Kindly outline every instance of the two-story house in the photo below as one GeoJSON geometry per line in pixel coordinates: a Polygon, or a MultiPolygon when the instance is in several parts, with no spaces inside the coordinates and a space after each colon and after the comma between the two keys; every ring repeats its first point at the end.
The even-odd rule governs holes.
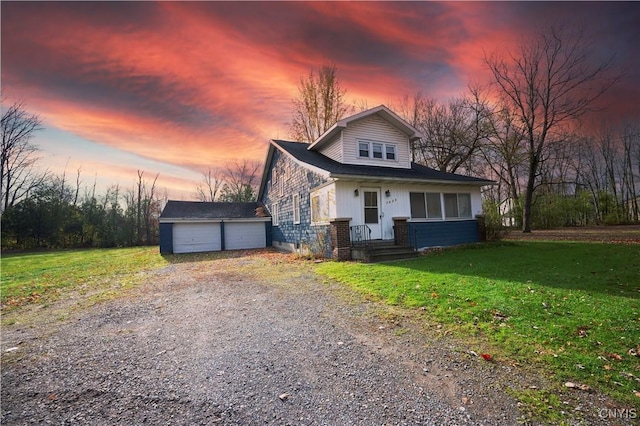
{"type": "Polygon", "coordinates": [[[270,142],[257,200],[265,205],[272,218],[272,246],[287,250],[310,250],[344,259],[351,258],[346,244],[365,241],[386,240],[419,248],[453,245],[478,241],[478,222],[476,216],[482,214],[481,186],[494,184],[489,180],[442,172],[411,162],[411,144],[422,137],[421,133],[386,107],[381,105],[339,121],[311,144],[276,140],[270,142]]]}

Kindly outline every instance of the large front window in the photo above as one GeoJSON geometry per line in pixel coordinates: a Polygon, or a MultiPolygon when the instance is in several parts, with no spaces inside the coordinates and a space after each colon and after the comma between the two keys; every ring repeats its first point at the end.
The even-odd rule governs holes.
{"type": "Polygon", "coordinates": [[[471,218],[471,197],[469,193],[434,193],[428,192],[424,193],[420,192],[412,192],[410,195],[410,201],[411,215],[412,219],[433,219],[437,220],[448,219],[460,219],[471,218]]]}

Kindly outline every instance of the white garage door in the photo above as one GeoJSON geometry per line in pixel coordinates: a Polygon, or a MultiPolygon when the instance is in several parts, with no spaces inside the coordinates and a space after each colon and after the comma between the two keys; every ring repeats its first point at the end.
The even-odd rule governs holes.
{"type": "Polygon", "coordinates": [[[173,223],[173,249],[174,253],[189,253],[194,252],[217,251],[221,250],[221,235],[219,223],[173,223]]]}
{"type": "Polygon", "coordinates": [[[240,223],[225,222],[225,249],[229,250],[236,249],[262,248],[266,247],[266,239],[265,222],[238,222],[240,223]]]}

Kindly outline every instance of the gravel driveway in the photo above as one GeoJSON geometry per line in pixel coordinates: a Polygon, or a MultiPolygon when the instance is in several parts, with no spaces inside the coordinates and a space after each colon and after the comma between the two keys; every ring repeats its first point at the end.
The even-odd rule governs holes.
{"type": "MultiPolygon", "coordinates": [[[[431,341],[413,327],[412,320],[381,312],[382,306],[363,300],[334,284],[323,282],[311,272],[309,264],[293,262],[290,256],[267,253],[255,253],[234,258],[175,264],[145,275],[143,284],[123,297],[78,310],[61,322],[51,317],[47,324],[28,326],[19,323],[2,328],[2,424],[52,423],[57,424],[257,424],[334,425],[419,424],[450,425],[460,424],[509,425],[518,423],[517,403],[503,392],[503,387],[526,379],[506,366],[488,363],[441,339],[431,341]]],[[[518,383],[526,387],[536,382],[518,383]]]]}

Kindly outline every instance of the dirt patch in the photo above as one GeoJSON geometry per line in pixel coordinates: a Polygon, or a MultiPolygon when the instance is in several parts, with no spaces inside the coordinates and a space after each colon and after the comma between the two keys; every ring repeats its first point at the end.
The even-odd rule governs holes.
{"type": "Polygon", "coordinates": [[[625,244],[640,244],[640,225],[623,225],[619,226],[600,226],[588,227],[560,228],[544,230],[534,230],[530,233],[524,233],[514,230],[510,231],[505,235],[504,239],[509,240],[535,240],[558,241],[574,241],[595,242],[625,244]]]}

